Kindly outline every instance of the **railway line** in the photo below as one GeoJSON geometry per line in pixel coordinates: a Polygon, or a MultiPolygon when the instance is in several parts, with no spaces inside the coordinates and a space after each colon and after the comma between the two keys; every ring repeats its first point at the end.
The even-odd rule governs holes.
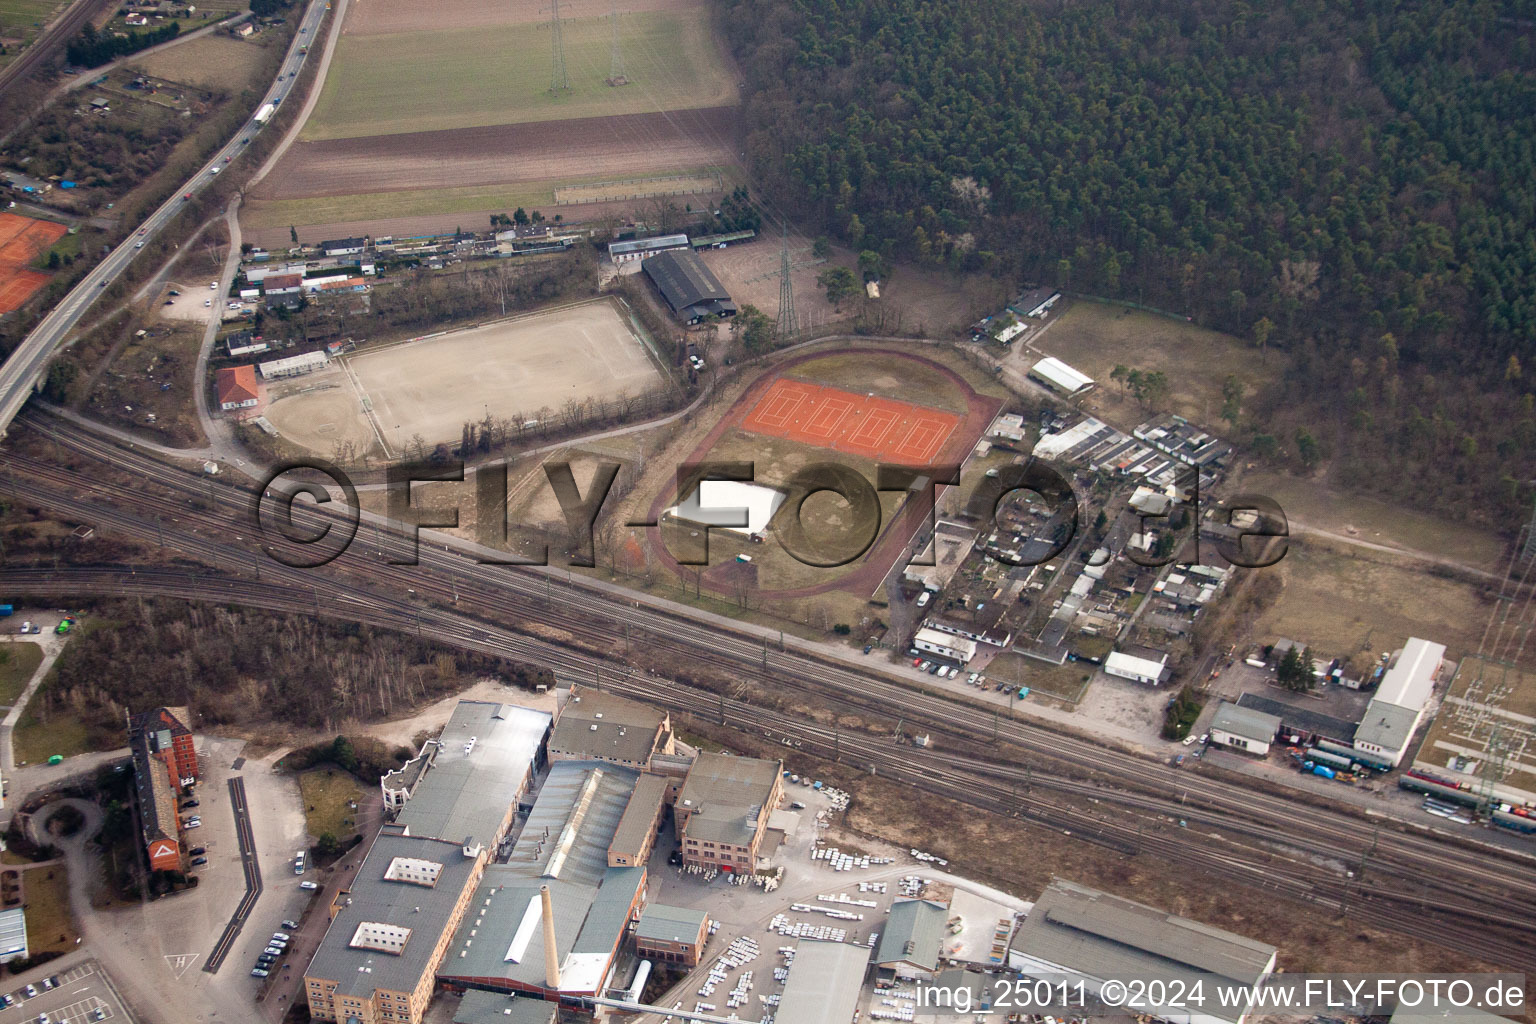
{"type": "MultiPolygon", "coordinates": [[[[0,486],[25,500],[151,543],[162,537],[190,559],[239,570],[250,565],[262,578],[202,577],[178,570],[102,570],[6,572],[6,584],[20,593],[153,593],[299,612],[325,612],[394,629],[431,629],[434,639],[466,648],[549,664],[571,676],[698,716],[717,710],[736,728],[765,731],[795,747],[863,767],[922,790],[1016,816],[1126,854],[1156,856],[1335,911],[1344,904],[1361,920],[1445,943],[1504,966],[1529,964],[1536,879],[1526,866],[1488,851],[1471,850],[1202,778],[1022,723],[997,721],[990,711],[912,691],[902,684],[737,635],[717,635],[709,648],[690,633],[700,627],[653,609],[594,601],[590,588],[543,573],[480,565],[445,547],[422,544],[420,567],[379,565],[372,554],[403,555],[404,538],[382,532],[368,555],[349,553],[323,571],[293,570],[266,561],[256,568],[248,533],[248,497],[149,460],[123,465],[120,450],[79,452],[126,467],[142,466],[157,487],[128,488],[23,458],[9,459],[11,475],[0,486]],[[843,734],[688,682],[636,674],[620,659],[626,640],[685,655],[710,673],[749,686],[787,688],[887,718],[893,697],[907,721],[935,728],[941,747],[931,753],[866,735],[843,734]],[[993,751],[997,756],[975,758],[943,750],[945,736],[993,751]],[[1345,871],[1373,843],[1368,877],[1351,879],[1345,871]],[[473,604],[487,621],[446,609],[455,600],[473,604]],[[1062,800],[1096,801],[1115,810],[1103,816],[1062,800]],[[1073,772],[1117,777],[1117,788],[1074,776],[1073,772]],[[187,505],[212,493],[216,508],[200,511],[187,505]]],[[[322,522],[328,513],[305,510],[298,518],[322,522]]]]}

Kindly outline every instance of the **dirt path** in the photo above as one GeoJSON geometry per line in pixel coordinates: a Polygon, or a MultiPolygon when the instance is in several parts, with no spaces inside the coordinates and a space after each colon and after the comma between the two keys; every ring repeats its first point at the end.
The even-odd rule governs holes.
{"type": "Polygon", "coordinates": [[[1310,526],[1301,521],[1287,517],[1288,528],[1292,535],[1310,535],[1358,548],[1375,551],[1453,569],[1477,578],[1493,582],[1503,579],[1503,574],[1493,572],[1462,562],[1426,552],[1365,540],[1345,534],[1310,526]]]}

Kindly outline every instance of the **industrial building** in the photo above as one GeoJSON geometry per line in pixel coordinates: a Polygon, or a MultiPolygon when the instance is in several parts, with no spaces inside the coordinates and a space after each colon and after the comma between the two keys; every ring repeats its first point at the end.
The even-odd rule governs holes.
{"type": "Polygon", "coordinates": [[[461,701],[437,740],[429,740],[407,766],[380,779],[386,805],[395,819],[382,828],[349,887],[339,892],[330,909],[331,923],[304,977],[311,1017],[374,1024],[387,1020],[419,1024],[436,983],[436,974],[488,861],[501,844],[534,777],[552,721],[549,714],[502,703],[461,701]]]}
{"type": "Polygon", "coordinates": [[[608,850],[608,862],[610,867],[640,866],[646,863],[653,849],[663,818],[669,786],[668,780],[661,775],[643,774],[636,782],[608,850]]]}
{"type": "Polygon", "coordinates": [[[1433,690],[1436,677],[1444,660],[1445,646],[1418,638],[1410,638],[1385,674],[1358,727],[1353,742],[1353,749],[1386,767],[1395,768],[1400,764],[1414,733],[1421,722],[1433,690]]]}
{"type": "Polygon", "coordinates": [[[253,407],[260,403],[255,368],[248,364],[231,368],[223,368],[217,371],[215,379],[216,396],[221,411],[229,412],[253,407]]]}
{"type": "Polygon", "coordinates": [[[1156,686],[1168,680],[1167,653],[1133,649],[1134,650],[1112,652],[1104,661],[1104,671],[1110,675],[1156,686]]]}
{"type": "Polygon", "coordinates": [[[690,250],[689,237],[685,234],[675,234],[643,239],[629,240],[611,243],[608,247],[609,257],[615,264],[649,259],[664,252],[690,250]]]}
{"type": "Polygon", "coordinates": [[[469,901],[471,909],[454,936],[438,973],[441,981],[452,988],[525,993],[554,1001],[601,994],[608,986],[623,942],[644,903],[646,868],[608,866],[607,853],[640,773],[603,763],[567,761],[553,764],[506,862],[489,865],[469,901]]]}
{"type": "Polygon", "coordinates": [[[891,907],[874,956],[877,986],[890,987],[901,981],[932,979],[939,969],[940,954],[949,915],[948,906],[937,901],[922,899],[897,899],[891,907]]]}
{"type": "Polygon", "coordinates": [[[342,239],[323,241],[319,247],[323,254],[328,257],[355,255],[361,254],[365,249],[367,242],[366,238],[355,237],[342,239]]]}
{"type": "Polygon", "coordinates": [[[127,729],[140,807],[141,833],[151,870],[181,871],[183,849],[178,804],[178,798],[201,778],[201,767],[195,748],[188,709],[184,707],[161,707],[148,712],[127,716],[127,729]]]}
{"type": "MultiPolygon", "coordinates": [[[[1255,988],[1275,970],[1276,947],[1119,897],[1058,879],[1045,890],[1015,934],[1011,947],[1010,964],[1027,975],[1065,975],[1083,980],[1094,994],[1105,979],[1158,979],[1192,992],[1197,982],[1210,992],[1217,986],[1255,988]]],[[[1252,1008],[1208,1000],[1179,1014],[1159,1013],[1161,1019],[1189,1024],[1242,1024],[1252,1008]]]]}
{"type": "Polygon", "coordinates": [[[697,255],[689,250],[665,251],[645,261],[643,269],[673,313],[685,323],[696,324],[705,316],[733,317],[738,311],[728,292],[697,255]]]}
{"type": "Polygon", "coordinates": [[[1262,756],[1267,755],[1281,728],[1282,722],[1278,715],[1246,707],[1227,701],[1221,701],[1209,728],[1210,742],[1262,756]]]}
{"type": "Polygon", "coordinates": [[[465,993],[453,1018],[453,1024],[555,1024],[559,1011],[558,1004],[531,997],[477,990],[470,990],[465,993]]]}
{"type": "Polygon", "coordinates": [[[698,965],[707,938],[710,921],[705,911],[655,904],[651,904],[642,911],[635,933],[636,951],[639,956],[691,968],[698,965]]]}
{"type": "Polygon", "coordinates": [[[957,661],[961,665],[967,664],[976,654],[976,641],[928,626],[917,630],[913,640],[913,645],[917,650],[934,654],[957,661]]]}
{"type": "Polygon", "coordinates": [[[675,740],[669,714],[629,700],[584,687],[573,687],[558,712],[549,742],[549,757],[552,762],[567,760],[599,760],[638,770],[647,769],[654,755],[675,753],[675,740]]]}
{"type": "Polygon", "coordinates": [[[15,960],[24,960],[30,957],[26,934],[26,920],[24,907],[15,907],[0,911],[0,965],[15,960]]]}
{"type": "Polygon", "coordinates": [[[761,847],[768,830],[768,820],[782,797],[782,762],[701,751],[693,763],[675,804],[675,822],[684,864],[750,874],[757,868],[761,847]]]}
{"type": "Polygon", "coordinates": [[[1062,361],[1053,357],[1045,357],[1034,364],[1029,372],[1029,376],[1053,390],[1069,398],[1074,398],[1086,393],[1096,385],[1093,380],[1062,361]]]}
{"type": "Polygon", "coordinates": [[[796,1024],[849,1024],[855,1017],[870,953],[866,947],[828,941],[804,939],[798,942],[778,1004],[775,1020],[796,1024]]]}
{"type": "Polygon", "coordinates": [[[257,365],[263,379],[270,380],[303,375],[323,368],[329,364],[329,357],[323,350],[267,361],[257,365]]]}

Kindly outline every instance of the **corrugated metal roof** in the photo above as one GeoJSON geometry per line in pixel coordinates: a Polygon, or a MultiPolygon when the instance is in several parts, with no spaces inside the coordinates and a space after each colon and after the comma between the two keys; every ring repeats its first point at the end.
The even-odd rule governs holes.
{"type": "Polygon", "coordinates": [[[857,1008],[869,955],[867,947],[817,940],[803,940],[798,943],[774,1019],[797,1024],[849,1024],[857,1008]]]}
{"type": "Polygon", "coordinates": [[[1378,688],[1375,700],[1409,709],[1414,712],[1422,710],[1432,693],[1435,674],[1444,657],[1446,648],[1442,645],[1414,637],[1408,640],[1392,667],[1385,674],[1378,688]]]}
{"type": "MultiPolygon", "coordinates": [[[[1156,978],[1191,983],[1197,978],[1254,986],[1272,967],[1275,947],[1126,899],[1058,879],[1047,888],[1017,932],[1011,948],[1027,959],[1026,972],[1056,969],[1094,979],[1156,978]]],[[[1227,1020],[1237,1020],[1242,1009],[1207,1005],[1206,1012],[1227,1020]]]]}
{"type": "Polygon", "coordinates": [[[899,899],[892,905],[873,962],[883,965],[905,962],[930,970],[936,970],[948,914],[947,906],[927,900],[912,899],[903,900],[899,899]]]}
{"type": "Polygon", "coordinates": [[[1054,357],[1046,357],[1036,362],[1029,372],[1068,394],[1074,394],[1095,384],[1092,379],[1064,362],[1054,357]]]}
{"type": "Polygon", "coordinates": [[[0,911],[0,963],[6,962],[12,959],[26,957],[28,953],[25,912],[19,907],[0,911]]]}
{"type": "Polygon", "coordinates": [[[667,789],[667,781],[660,776],[645,774],[638,779],[614,833],[610,848],[622,853],[637,853],[650,839],[661,811],[667,789]]]}
{"type": "Polygon", "coordinates": [[[694,253],[682,251],[667,251],[646,260],[642,268],[656,285],[673,311],[679,311],[715,300],[728,301],[730,296],[721,283],[694,253]]]}

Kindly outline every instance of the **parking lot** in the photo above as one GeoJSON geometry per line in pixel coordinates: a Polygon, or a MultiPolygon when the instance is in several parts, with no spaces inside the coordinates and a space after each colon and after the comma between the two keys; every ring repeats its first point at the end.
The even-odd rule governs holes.
{"type": "Polygon", "coordinates": [[[48,973],[53,964],[23,976],[24,983],[4,994],[14,1002],[0,1011],[0,1021],[46,1021],[50,1024],[85,1024],[116,1019],[129,1020],[115,991],[96,960],[86,960],[48,973]],[[37,994],[29,997],[29,989],[37,994]]]}

